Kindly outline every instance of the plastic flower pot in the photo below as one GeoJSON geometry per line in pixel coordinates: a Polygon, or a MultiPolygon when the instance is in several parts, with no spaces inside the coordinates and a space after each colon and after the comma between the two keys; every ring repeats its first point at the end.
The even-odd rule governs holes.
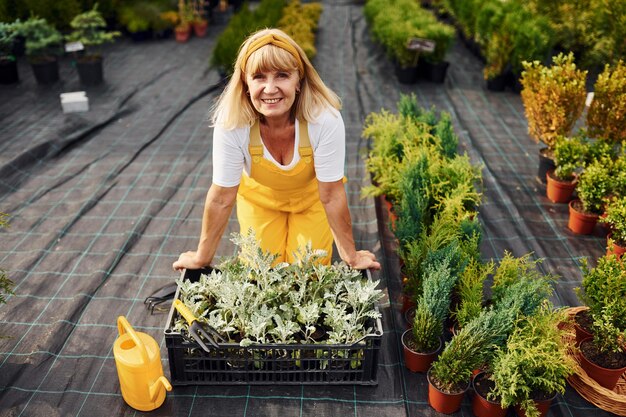
{"type": "MultiPolygon", "coordinates": [[[[587,373],[586,374],[602,386],[610,390],[612,390],[617,384],[622,374],[626,371],[626,367],[619,368],[615,369],[605,368],[593,362],[587,358],[582,350],[581,350],[579,354],[581,368],[587,373]]],[[[590,337],[581,341],[581,347],[584,343],[591,342],[592,338],[590,337]]]]}
{"type": "Polygon", "coordinates": [[[412,336],[412,328],[404,332],[402,336],[403,353],[404,357],[405,365],[411,372],[426,372],[441,351],[443,346],[443,342],[440,336],[439,340],[439,346],[433,351],[424,353],[415,351],[410,348],[408,343],[412,336]]]}
{"type": "Polygon", "coordinates": [[[474,393],[472,400],[472,408],[473,414],[477,417],[504,417],[509,409],[502,408],[499,402],[490,401],[482,395],[481,390],[477,388],[481,382],[487,379],[487,374],[483,372],[479,372],[472,380],[472,386],[474,393]]]}
{"type": "Polygon", "coordinates": [[[588,214],[580,212],[573,207],[581,200],[572,200],[569,204],[569,213],[568,228],[573,232],[577,234],[581,234],[585,235],[592,234],[596,224],[599,216],[595,214],[588,214]]]}
{"type": "Polygon", "coordinates": [[[429,385],[428,392],[428,400],[431,407],[438,412],[446,414],[451,414],[459,410],[464,396],[470,385],[470,381],[467,382],[467,386],[460,392],[454,393],[448,393],[440,390],[434,386],[431,380],[431,374],[432,368],[427,372],[427,377],[429,385]]]}
{"type": "Polygon", "coordinates": [[[576,185],[576,178],[570,181],[562,181],[557,179],[554,175],[554,170],[551,170],[546,173],[546,179],[547,183],[546,190],[546,195],[548,199],[554,203],[567,203],[570,201],[576,185]]]}

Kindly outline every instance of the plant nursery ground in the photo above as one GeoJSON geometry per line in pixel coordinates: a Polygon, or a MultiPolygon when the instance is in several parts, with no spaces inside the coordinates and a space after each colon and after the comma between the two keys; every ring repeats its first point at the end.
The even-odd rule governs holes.
{"type": "MultiPolygon", "coordinates": [[[[69,57],[61,62],[61,82],[49,87],[38,87],[24,58],[20,58],[20,84],[0,87],[0,211],[8,213],[10,226],[0,234],[0,264],[15,283],[14,293],[0,309],[0,413],[10,416],[85,416],[140,415],[122,400],[112,347],[117,335],[116,318],[123,314],[137,331],[148,333],[159,343],[166,377],[170,374],[163,334],[167,313],[147,311],[143,302],[148,295],[178,277],[170,266],[180,252],[193,249],[197,243],[204,200],[212,175],[211,129],[207,120],[209,106],[221,90],[219,74],[207,64],[216,37],[225,25],[213,23],[206,38],[179,45],[173,39],[136,43],[124,39],[105,49],[105,86],[86,89],[90,107],[87,113],[62,114],[59,93],[81,90],[69,57]]],[[[483,256],[499,260],[507,249],[517,256],[530,252],[544,260],[542,269],[559,275],[554,302],[558,305],[579,305],[574,290],[582,278],[577,260],[587,256],[594,260],[605,251],[600,228],[595,236],[577,237],[567,230],[567,205],[550,204],[536,176],[538,146],[528,137],[521,99],[514,92],[494,93],[485,90],[481,63],[458,40],[447,58],[451,64],[445,84],[399,85],[381,48],[371,42],[360,3],[341,0],[326,0],[317,35],[318,54],[314,62],[323,79],[342,97],[347,137],[347,186],[357,246],[373,250],[383,262],[383,270],[373,275],[388,292],[381,305],[384,332],[376,386],[204,386],[174,387],[162,407],[149,414],[156,416],[437,416],[428,404],[426,377],[405,370],[399,338],[406,326],[398,302],[400,284],[399,269],[386,223],[377,219],[377,201],[360,197],[360,188],[370,182],[362,161],[368,144],[360,135],[366,115],[384,108],[393,111],[401,93],[415,93],[421,105],[451,112],[463,150],[484,167],[484,197],[479,217],[484,227],[483,256]]],[[[552,403],[551,416],[609,416],[569,389],[552,403]]],[[[221,255],[233,255],[234,249],[227,236],[239,229],[233,216],[219,249],[221,255]]],[[[458,415],[471,416],[469,393],[458,415]]]]}

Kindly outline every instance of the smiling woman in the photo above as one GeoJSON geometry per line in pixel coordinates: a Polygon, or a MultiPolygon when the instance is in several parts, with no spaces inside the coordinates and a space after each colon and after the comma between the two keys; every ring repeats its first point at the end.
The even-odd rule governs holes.
{"type": "Polygon", "coordinates": [[[344,185],[345,129],[340,113],[340,98],[325,85],[301,48],[285,33],[276,29],[265,29],[250,36],[241,47],[231,79],[215,106],[212,120],[214,125],[213,150],[213,181],[206,198],[200,240],[197,250],[183,253],[173,265],[175,269],[196,269],[210,265],[234,204],[237,201],[237,214],[242,234],[253,228],[259,240],[262,249],[276,255],[276,262],[297,262],[299,249],[310,243],[313,248],[327,251],[322,263],[331,263],[333,240],[342,260],[356,269],[381,268],[375,256],[367,250],[356,251],[344,185]]]}

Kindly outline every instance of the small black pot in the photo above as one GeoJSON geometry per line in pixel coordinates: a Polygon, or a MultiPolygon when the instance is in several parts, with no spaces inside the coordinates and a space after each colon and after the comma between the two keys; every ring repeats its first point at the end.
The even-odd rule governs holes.
{"type": "Polygon", "coordinates": [[[102,84],[103,80],[103,72],[102,57],[98,57],[87,60],[77,61],[76,65],[79,76],[80,81],[82,85],[90,86],[102,84]]]}
{"type": "Polygon", "coordinates": [[[421,78],[423,78],[429,81],[436,83],[444,83],[448,68],[450,64],[446,61],[435,63],[424,62],[419,63],[419,70],[421,78]]]}
{"type": "Polygon", "coordinates": [[[545,154],[548,148],[543,148],[539,150],[539,163],[538,168],[537,175],[541,183],[547,184],[547,180],[546,176],[547,172],[556,168],[555,161],[547,156],[545,154]]]}
{"type": "Polygon", "coordinates": [[[55,58],[46,58],[30,63],[37,83],[42,84],[51,84],[59,80],[59,73],[58,60],[55,58]]]}
{"type": "Polygon", "coordinates": [[[501,74],[497,76],[486,81],[486,86],[489,91],[501,92],[504,91],[508,83],[508,78],[507,74],[501,74]]]}
{"type": "Polygon", "coordinates": [[[413,84],[417,82],[418,76],[418,71],[416,66],[408,67],[402,67],[398,64],[395,64],[395,74],[398,80],[402,84],[413,84]]]}
{"type": "Polygon", "coordinates": [[[10,84],[19,82],[19,78],[17,64],[16,60],[6,59],[0,59],[0,84],[10,84]]]}

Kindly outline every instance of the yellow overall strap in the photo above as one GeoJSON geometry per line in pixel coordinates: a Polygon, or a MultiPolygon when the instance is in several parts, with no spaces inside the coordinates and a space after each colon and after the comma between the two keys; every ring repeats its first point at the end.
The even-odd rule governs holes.
{"type": "Polygon", "coordinates": [[[257,119],[250,129],[250,138],[249,149],[253,164],[254,163],[258,163],[263,156],[263,147],[260,134],[260,130],[259,119],[257,119]]]}
{"type": "Polygon", "coordinates": [[[313,154],[308,133],[308,125],[306,121],[299,121],[299,149],[300,157],[308,164],[311,162],[313,154]]]}

